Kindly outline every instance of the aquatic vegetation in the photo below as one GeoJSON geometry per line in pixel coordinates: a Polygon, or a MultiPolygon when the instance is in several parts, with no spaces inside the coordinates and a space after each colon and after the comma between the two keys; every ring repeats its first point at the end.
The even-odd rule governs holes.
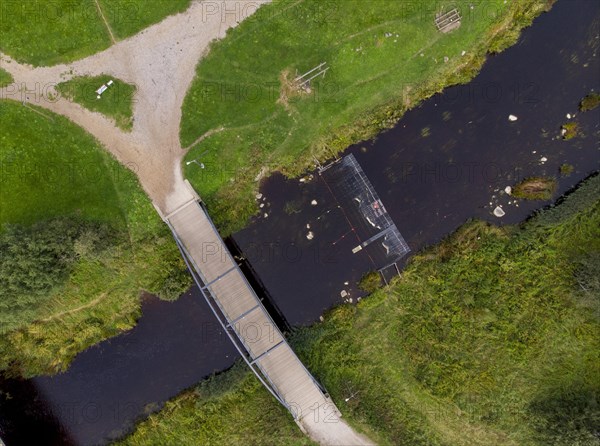
{"type": "Polygon", "coordinates": [[[285,203],[284,208],[284,212],[288,215],[299,213],[301,210],[302,203],[299,201],[293,200],[295,201],[289,201],[285,203]]]}
{"type": "Polygon", "coordinates": [[[524,180],[515,186],[512,191],[512,195],[518,198],[530,200],[547,200],[551,199],[555,192],[557,187],[557,182],[555,178],[539,177],[533,177],[524,180]]]}
{"type": "Polygon", "coordinates": [[[580,127],[578,123],[574,121],[570,121],[572,122],[565,123],[562,127],[562,129],[561,133],[564,140],[569,140],[574,138],[580,135],[580,127]]]}
{"type": "Polygon", "coordinates": [[[413,7],[398,1],[354,2],[325,2],[313,0],[299,2],[283,0],[261,7],[251,19],[230,30],[225,38],[212,44],[210,53],[197,65],[196,76],[183,103],[180,136],[183,146],[193,145],[185,158],[190,161],[209,148],[219,157],[214,162],[228,167],[236,182],[223,175],[205,176],[197,169],[186,169],[184,175],[200,193],[219,229],[226,235],[240,229],[259,211],[254,198],[258,182],[254,181],[264,164],[289,176],[296,176],[313,167],[316,160],[323,161],[332,157],[352,144],[372,138],[383,130],[393,127],[406,111],[449,86],[468,82],[478,73],[490,51],[498,51],[515,42],[523,28],[553,3],[547,0],[524,0],[517,2],[491,0],[473,7],[473,14],[469,16],[469,24],[448,35],[440,35],[432,25],[439,2],[430,0],[414,3],[413,7]],[[327,62],[332,68],[325,77],[311,80],[311,93],[291,94],[289,79],[315,67],[318,62],[327,62]],[[218,128],[223,130],[195,143],[200,136],[218,128]],[[481,12],[494,10],[493,17],[481,12]],[[425,56],[420,48],[428,48],[425,56]],[[380,21],[386,16],[385,27],[380,21]],[[258,55],[255,48],[263,48],[258,55]]]}
{"type": "Polygon", "coordinates": [[[579,107],[580,111],[584,112],[593,110],[600,105],[600,94],[596,93],[590,93],[581,100],[579,107]]]}
{"type": "MultiPolygon", "coordinates": [[[[322,323],[296,330],[291,341],[303,361],[325,387],[352,426],[367,433],[377,444],[398,446],[545,445],[565,446],[594,444],[600,412],[597,400],[600,393],[598,319],[600,255],[598,186],[600,177],[594,176],[556,206],[542,211],[521,226],[499,228],[483,222],[470,222],[440,244],[414,256],[400,278],[355,305],[343,305],[329,312],[322,323]]],[[[236,366],[168,402],[163,410],[143,422],[120,445],[165,444],[271,444],[302,445],[311,443],[295,429],[293,421],[244,366],[236,366]]]]}
{"type": "Polygon", "coordinates": [[[574,166],[570,164],[564,163],[566,164],[562,164],[559,169],[561,176],[569,176],[573,173],[574,169],[574,166]]]}
{"type": "Polygon", "coordinates": [[[421,135],[421,137],[425,138],[431,135],[431,128],[429,127],[425,127],[423,128],[422,128],[420,133],[421,135]]]}

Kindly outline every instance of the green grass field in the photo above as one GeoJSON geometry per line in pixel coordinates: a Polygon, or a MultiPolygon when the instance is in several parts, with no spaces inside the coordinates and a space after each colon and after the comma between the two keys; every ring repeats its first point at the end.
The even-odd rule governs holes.
{"type": "MultiPolygon", "coordinates": [[[[112,43],[109,31],[102,18],[95,0],[54,0],[50,2],[45,0],[29,0],[25,2],[8,1],[0,3],[0,50],[21,62],[26,62],[35,65],[52,65],[76,60],[108,48],[112,43]]],[[[124,39],[159,21],[168,15],[185,10],[191,0],[154,0],[150,1],[136,0],[97,0],[99,5],[116,39],[124,39]]]]}
{"type": "Polygon", "coordinates": [[[481,66],[488,51],[497,51],[516,41],[519,31],[552,2],[547,0],[532,0],[508,3],[502,0],[491,0],[470,9],[470,2],[442,1],[402,2],[378,0],[368,2],[348,1],[321,2],[317,0],[298,1],[279,0],[260,8],[256,14],[228,33],[226,38],[213,44],[210,52],[198,65],[195,80],[184,102],[180,136],[184,147],[192,145],[203,135],[207,136],[187,154],[187,161],[202,156],[206,169],[201,171],[191,164],[184,173],[207,202],[214,218],[225,234],[241,228],[256,209],[253,199],[259,173],[280,170],[288,174],[298,174],[314,164],[314,158],[327,159],[352,143],[376,135],[380,130],[392,126],[407,109],[446,86],[471,79],[481,66]],[[448,34],[438,32],[434,24],[435,11],[459,6],[464,17],[460,28],[448,34]],[[330,68],[325,77],[313,80],[311,93],[299,93],[290,86],[296,74],[305,72],[325,61],[330,68]]]}
{"type": "MultiPolygon", "coordinates": [[[[442,243],[414,256],[400,278],[354,306],[346,304],[331,311],[322,323],[295,331],[292,342],[305,364],[326,387],[349,422],[379,444],[392,446],[443,445],[482,445],[591,446],[600,444],[596,431],[600,418],[600,303],[600,202],[597,192],[600,185],[600,175],[589,180],[558,207],[543,212],[522,226],[501,228],[471,221],[442,243]]],[[[283,416],[277,404],[250,374],[235,369],[172,400],[163,410],[140,424],[134,434],[122,443],[129,445],[162,444],[244,444],[244,438],[255,440],[254,444],[277,445],[305,444],[295,434],[277,435],[295,427],[290,416],[283,416]],[[218,393],[204,391],[216,385],[221,389],[218,393]]]]}
{"type": "Polygon", "coordinates": [[[25,318],[18,320],[19,324],[2,327],[0,341],[0,368],[28,376],[40,373],[54,372],[65,368],[76,353],[97,342],[133,326],[139,314],[139,294],[142,289],[160,293],[166,297],[174,297],[189,284],[189,278],[168,230],[157,215],[132,173],[107,154],[94,138],[65,118],[36,107],[25,106],[11,101],[0,101],[0,123],[5,130],[0,140],[0,224],[27,225],[58,217],[69,217],[109,225],[118,235],[99,258],[82,258],[75,265],[65,283],[52,289],[25,318]]]}
{"type": "Polygon", "coordinates": [[[13,82],[13,79],[11,75],[3,69],[0,68],[0,88],[5,86],[8,85],[13,82]]]}
{"type": "Polygon", "coordinates": [[[124,130],[131,130],[133,123],[133,104],[136,87],[107,75],[93,77],[77,77],[69,81],[58,84],[57,89],[61,95],[82,105],[89,110],[100,112],[113,120],[118,127],[124,130]],[[107,84],[111,79],[114,83],[102,94],[99,100],[96,91],[101,86],[107,84]]]}

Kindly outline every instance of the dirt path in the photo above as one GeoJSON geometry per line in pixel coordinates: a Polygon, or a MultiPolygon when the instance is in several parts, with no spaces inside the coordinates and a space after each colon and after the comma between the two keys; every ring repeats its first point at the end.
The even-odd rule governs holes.
{"type": "Polygon", "coordinates": [[[73,314],[78,312],[84,309],[89,308],[94,306],[104,299],[108,294],[108,292],[102,294],[93,300],[89,302],[78,307],[73,308],[69,310],[53,314],[46,318],[40,319],[39,322],[48,322],[55,319],[69,314],[73,314]]]}
{"type": "MultiPolygon", "coordinates": [[[[65,116],[92,134],[123,164],[136,173],[145,191],[165,216],[193,198],[192,193],[185,184],[181,168],[181,161],[184,154],[179,138],[182,103],[194,77],[196,64],[206,52],[211,41],[225,36],[227,29],[236,25],[256,10],[258,5],[270,0],[227,0],[211,3],[209,9],[205,2],[194,2],[187,11],[170,17],[130,38],[118,42],[106,50],[76,62],[48,67],[36,67],[18,63],[0,52],[0,65],[14,77],[14,83],[0,90],[0,98],[36,105],[65,116]],[[133,110],[134,118],[133,130],[129,134],[117,128],[111,120],[100,114],[88,110],[63,98],[51,99],[59,93],[52,86],[77,76],[108,74],[137,86],[133,110]]],[[[335,423],[311,422],[303,420],[302,427],[312,439],[324,445],[358,446],[372,444],[369,440],[357,434],[340,418],[335,423]]],[[[106,24],[114,42],[110,27],[106,24]]]]}
{"type": "Polygon", "coordinates": [[[223,3],[212,3],[209,9],[204,2],[194,2],[185,12],[171,16],[132,37],[118,42],[106,50],[73,63],[46,67],[34,67],[16,62],[6,55],[0,54],[0,65],[13,76],[15,83],[0,89],[0,97],[37,105],[66,116],[92,134],[121,162],[136,172],[144,189],[164,214],[168,213],[190,199],[191,195],[184,182],[180,164],[184,153],[179,142],[179,127],[181,119],[181,107],[186,93],[194,77],[196,64],[206,51],[211,40],[224,37],[228,28],[235,26],[250,14],[256,11],[258,5],[269,0],[227,0],[223,3]],[[53,85],[80,75],[109,74],[137,86],[134,107],[134,125],[131,133],[126,133],[115,127],[112,121],[99,113],[95,113],[65,99],[52,100],[50,93],[56,94],[53,85]]]}
{"type": "Polygon", "coordinates": [[[98,14],[100,14],[100,18],[101,18],[105,25],[111,40],[113,44],[117,43],[117,39],[115,39],[115,35],[114,35],[110,26],[108,23],[108,20],[106,20],[106,17],[102,11],[102,8],[100,7],[100,3],[98,3],[98,0],[93,0],[96,4],[96,8],[98,9],[98,14]]]}
{"type": "Polygon", "coordinates": [[[107,29],[113,44],[117,43],[117,41],[109,24],[104,14],[98,1],[99,0],[94,0],[99,14],[105,25],[107,29]]]}

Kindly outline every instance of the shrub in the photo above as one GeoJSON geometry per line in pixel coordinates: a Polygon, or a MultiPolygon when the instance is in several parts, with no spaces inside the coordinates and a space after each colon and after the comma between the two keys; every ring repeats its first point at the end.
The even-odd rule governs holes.
{"type": "Polygon", "coordinates": [[[361,279],[358,284],[359,289],[366,292],[370,294],[381,288],[382,284],[381,278],[380,274],[376,271],[372,271],[365,274],[361,279]]]}
{"type": "Polygon", "coordinates": [[[94,256],[113,241],[115,234],[108,226],[67,218],[58,218],[39,222],[29,227],[18,225],[7,225],[0,234],[0,325],[0,332],[25,323],[35,312],[52,289],[60,285],[66,280],[73,265],[79,258],[94,256]]]}

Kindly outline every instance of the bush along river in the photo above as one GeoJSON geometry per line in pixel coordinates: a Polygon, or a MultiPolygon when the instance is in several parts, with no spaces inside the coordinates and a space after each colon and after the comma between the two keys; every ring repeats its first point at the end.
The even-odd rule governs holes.
{"type": "MultiPolygon", "coordinates": [[[[591,92],[600,92],[600,6],[589,0],[559,0],[550,12],[539,17],[513,48],[489,58],[480,74],[469,84],[450,88],[407,113],[393,129],[381,133],[375,140],[353,145],[342,156],[353,153],[412,252],[437,242],[473,217],[501,225],[521,222],[535,210],[548,205],[600,167],[600,108],[585,112],[579,110],[580,101],[591,92]],[[530,201],[516,197],[518,183],[527,178],[553,178],[557,185],[538,182],[524,192],[550,192],[551,198],[530,201]]],[[[98,344],[79,355],[67,372],[53,377],[0,381],[0,435],[7,445],[105,444],[131,430],[135,422],[160,407],[163,402],[212,373],[227,369],[238,356],[194,287],[175,303],[163,302],[152,296],[144,296],[141,320],[130,332],[98,344]]],[[[366,250],[351,252],[358,243],[344,212],[316,170],[292,181],[276,174],[263,182],[258,200],[260,213],[247,228],[233,235],[228,243],[245,261],[245,272],[255,275],[253,283],[282,327],[314,323],[327,309],[344,302],[355,302],[364,295],[356,286],[362,275],[379,267],[366,250]]]]}

